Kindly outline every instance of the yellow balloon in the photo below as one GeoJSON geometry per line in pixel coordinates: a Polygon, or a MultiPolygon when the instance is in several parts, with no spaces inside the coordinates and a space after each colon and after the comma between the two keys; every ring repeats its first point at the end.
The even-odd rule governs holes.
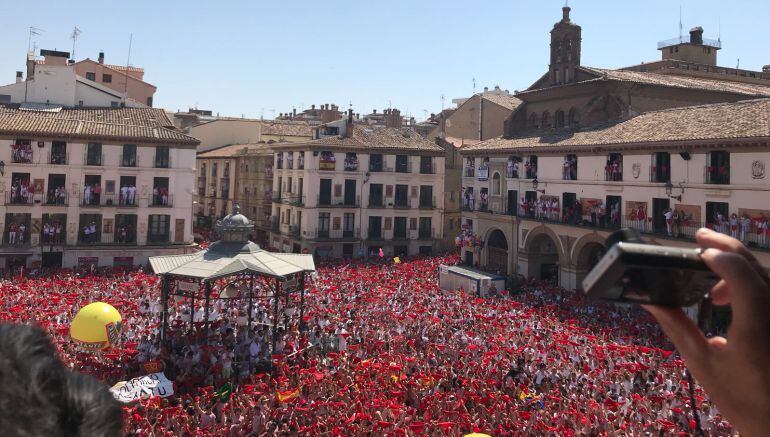
{"type": "Polygon", "coordinates": [[[490,435],[481,433],[473,433],[469,434],[467,434],[463,437],[491,437],[490,435]]]}
{"type": "Polygon", "coordinates": [[[394,257],[394,263],[397,264],[401,263],[401,261],[399,257],[394,257]]]}
{"type": "Polygon", "coordinates": [[[85,348],[96,350],[106,349],[116,344],[119,338],[119,334],[121,329],[122,318],[118,311],[112,306],[106,303],[100,302],[95,302],[81,308],[71,322],[70,330],[70,334],[73,339],[81,343],[85,348]]]}

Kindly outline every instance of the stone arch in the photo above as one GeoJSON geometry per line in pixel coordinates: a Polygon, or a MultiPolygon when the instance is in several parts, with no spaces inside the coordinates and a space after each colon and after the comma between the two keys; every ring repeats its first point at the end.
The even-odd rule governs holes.
{"type": "Polygon", "coordinates": [[[492,228],[489,231],[485,239],[485,243],[487,259],[487,266],[494,270],[499,270],[507,275],[508,272],[508,256],[510,248],[508,241],[508,239],[503,231],[497,228],[492,228]]]}
{"type": "Polygon", "coordinates": [[[551,119],[550,112],[546,110],[546,111],[543,112],[541,119],[541,128],[550,128],[551,126],[551,119]]]}
{"type": "Polygon", "coordinates": [[[590,271],[606,251],[605,239],[595,233],[591,233],[580,238],[573,246],[572,252],[570,257],[574,268],[575,276],[575,287],[582,290],[582,283],[585,277],[590,271]]]}
{"type": "Polygon", "coordinates": [[[527,267],[525,276],[548,280],[559,283],[559,269],[569,264],[569,259],[566,254],[561,241],[554,231],[545,225],[541,225],[528,233],[525,239],[523,253],[526,257],[527,267]]]}

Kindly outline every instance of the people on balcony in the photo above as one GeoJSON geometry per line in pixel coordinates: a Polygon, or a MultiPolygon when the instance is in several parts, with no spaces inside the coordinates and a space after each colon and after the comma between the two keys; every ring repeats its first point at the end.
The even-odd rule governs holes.
{"type": "Polygon", "coordinates": [[[8,226],[8,232],[7,230],[8,240],[8,244],[11,246],[23,246],[25,241],[26,233],[26,226],[24,222],[16,223],[16,221],[12,221],[8,226]]]}
{"type": "Polygon", "coordinates": [[[120,188],[120,197],[119,199],[120,205],[135,205],[136,187],[132,184],[128,184],[120,188]]]}
{"type": "Polygon", "coordinates": [[[27,143],[18,144],[12,145],[12,162],[17,163],[32,163],[32,157],[33,153],[31,144],[27,143]]]}
{"type": "Polygon", "coordinates": [[[58,221],[44,223],[43,230],[43,242],[46,244],[57,244],[62,243],[62,224],[58,221]]]}
{"type": "Polygon", "coordinates": [[[30,184],[28,179],[22,179],[17,178],[13,182],[11,186],[11,203],[32,203],[32,199],[34,195],[34,187],[30,184]]]}

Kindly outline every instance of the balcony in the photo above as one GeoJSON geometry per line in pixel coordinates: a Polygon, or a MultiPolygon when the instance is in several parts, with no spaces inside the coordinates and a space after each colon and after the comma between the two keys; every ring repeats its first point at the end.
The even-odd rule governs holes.
{"type": "Polygon", "coordinates": [[[280,222],[279,217],[273,215],[270,219],[270,230],[273,232],[279,232],[280,226],[280,222]]]}
{"type": "Polygon", "coordinates": [[[424,240],[429,239],[435,239],[434,235],[436,235],[435,231],[436,230],[432,228],[430,229],[424,229],[422,228],[418,230],[418,239],[424,240]]]}
{"type": "Polygon", "coordinates": [[[12,192],[5,192],[5,205],[34,205],[34,199],[33,201],[34,195],[32,194],[27,194],[25,195],[17,194],[14,196],[12,192]]]}
{"type": "Polygon", "coordinates": [[[297,207],[304,207],[305,203],[305,196],[301,195],[292,195],[294,196],[289,196],[287,197],[289,205],[297,207]]]}
{"type": "Polygon", "coordinates": [[[171,168],[171,160],[170,156],[166,155],[159,155],[157,154],[153,156],[153,168],[171,168]]]}
{"type": "Polygon", "coordinates": [[[726,185],[730,184],[730,168],[727,166],[721,166],[717,167],[711,166],[706,166],[704,169],[704,184],[711,184],[726,185]]]}
{"type": "Polygon", "coordinates": [[[324,230],[317,229],[310,231],[309,239],[315,240],[335,240],[337,241],[354,240],[360,239],[360,229],[352,230],[343,230],[339,229],[335,230],[324,230]]]}
{"type": "Polygon", "coordinates": [[[670,169],[665,167],[659,168],[655,166],[651,166],[649,172],[649,181],[652,183],[661,183],[670,182],[671,179],[670,174],[670,169]]]}
{"type": "Polygon", "coordinates": [[[272,191],[271,198],[273,203],[282,203],[282,193],[279,191],[272,191]]]}
{"type": "Polygon", "coordinates": [[[129,167],[129,168],[138,166],[137,165],[137,161],[136,156],[122,156],[120,160],[120,167],[129,167]]]}
{"type": "Polygon", "coordinates": [[[411,199],[407,198],[406,199],[402,198],[401,199],[397,198],[395,198],[393,204],[393,208],[396,209],[410,209],[412,208],[412,204],[411,199]]]}
{"type": "Polygon", "coordinates": [[[518,179],[519,177],[519,173],[518,168],[514,168],[510,167],[506,169],[506,178],[511,179],[518,179]]]}
{"type": "Polygon", "coordinates": [[[475,209],[475,199],[471,198],[465,198],[463,199],[462,210],[465,211],[474,211],[475,209]]]}
{"type": "Polygon", "coordinates": [[[103,166],[104,162],[104,153],[85,153],[84,158],[84,162],[86,166],[103,166]]]}
{"type": "Polygon", "coordinates": [[[295,238],[300,238],[301,234],[300,227],[297,225],[290,225],[289,228],[289,235],[295,238]]]}
{"type": "Polygon", "coordinates": [[[28,226],[22,236],[18,231],[12,232],[6,228],[6,231],[3,240],[3,247],[20,248],[31,248],[30,235],[30,231],[28,226]]]}
{"type": "Polygon", "coordinates": [[[367,206],[369,208],[377,209],[386,207],[386,203],[384,198],[369,198],[369,200],[367,206]]]}
{"type": "Polygon", "coordinates": [[[65,207],[69,205],[68,198],[68,193],[59,191],[59,196],[53,193],[49,193],[46,197],[44,205],[47,206],[58,206],[65,207]]]}
{"type": "Polygon", "coordinates": [[[47,162],[51,165],[67,165],[69,162],[69,154],[65,152],[58,153],[54,152],[48,152],[48,158],[47,162]]]}
{"type": "Polygon", "coordinates": [[[435,195],[434,197],[427,199],[422,199],[421,197],[419,204],[419,209],[425,209],[423,210],[431,209],[435,209],[436,207],[436,200],[435,195]]]}
{"type": "Polygon", "coordinates": [[[358,208],[361,204],[360,200],[360,196],[356,195],[355,199],[346,198],[346,196],[335,196],[331,197],[318,195],[317,200],[317,205],[320,207],[327,207],[350,208],[358,208]]]}
{"type": "Polygon", "coordinates": [[[420,169],[419,173],[422,174],[435,174],[437,173],[437,169],[436,164],[431,162],[430,164],[420,164],[420,169]]]}
{"type": "Polygon", "coordinates": [[[472,178],[475,177],[475,168],[470,168],[466,167],[464,170],[463,176],[472,178]]]}
{"type": "Polygon", "coordinates": [[[147,245],[154,245],[169,244],[171,240],[170,239],[170,233],[158,234],[152,234],[148,233],[147,238],[147,245]]]}
{"type": "Polygon", "coordinates": [[[150,200],[149,207],[173,207],[173,195],[172,195],[166,193],[162,194],[154,195],[150,196],[150,200]]]}
{"type": "Polygon", "coordinates": [[[536,179],[538,178],[537,173],[537,168],[527,168],[525,172],[526,179],[536,179]]]}
{"type": "Polygon", "coordinates": [[[622,165],[612,165],[608,164],[605,168],[605,181],[618,182],[623,181],[623,169],[622,165]]]}
{"type": "Polygon", "coordinates": [[[58,246],[65,245],[67,241],[66,234],[66,227],[62,225],[58,233],[54,233],[53,235],[42,232],[40,234],[40,246],[58,246]]]}

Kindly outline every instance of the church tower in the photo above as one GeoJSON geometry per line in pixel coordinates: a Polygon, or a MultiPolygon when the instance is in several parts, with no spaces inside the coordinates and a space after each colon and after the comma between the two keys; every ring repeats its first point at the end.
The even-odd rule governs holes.
{"type": "Polygon", "coordinates": [[[562,20],[556,23],[551,31],[551,51],[549,72],[550,78],[549,83],[553,86],[563,84],[575,82],[575,71],[576,67],[580,66],[581,46],[581,27],[571,22],[570,15],[571,8],[566,4],[563,8],[563,16],[562,20]]]}

